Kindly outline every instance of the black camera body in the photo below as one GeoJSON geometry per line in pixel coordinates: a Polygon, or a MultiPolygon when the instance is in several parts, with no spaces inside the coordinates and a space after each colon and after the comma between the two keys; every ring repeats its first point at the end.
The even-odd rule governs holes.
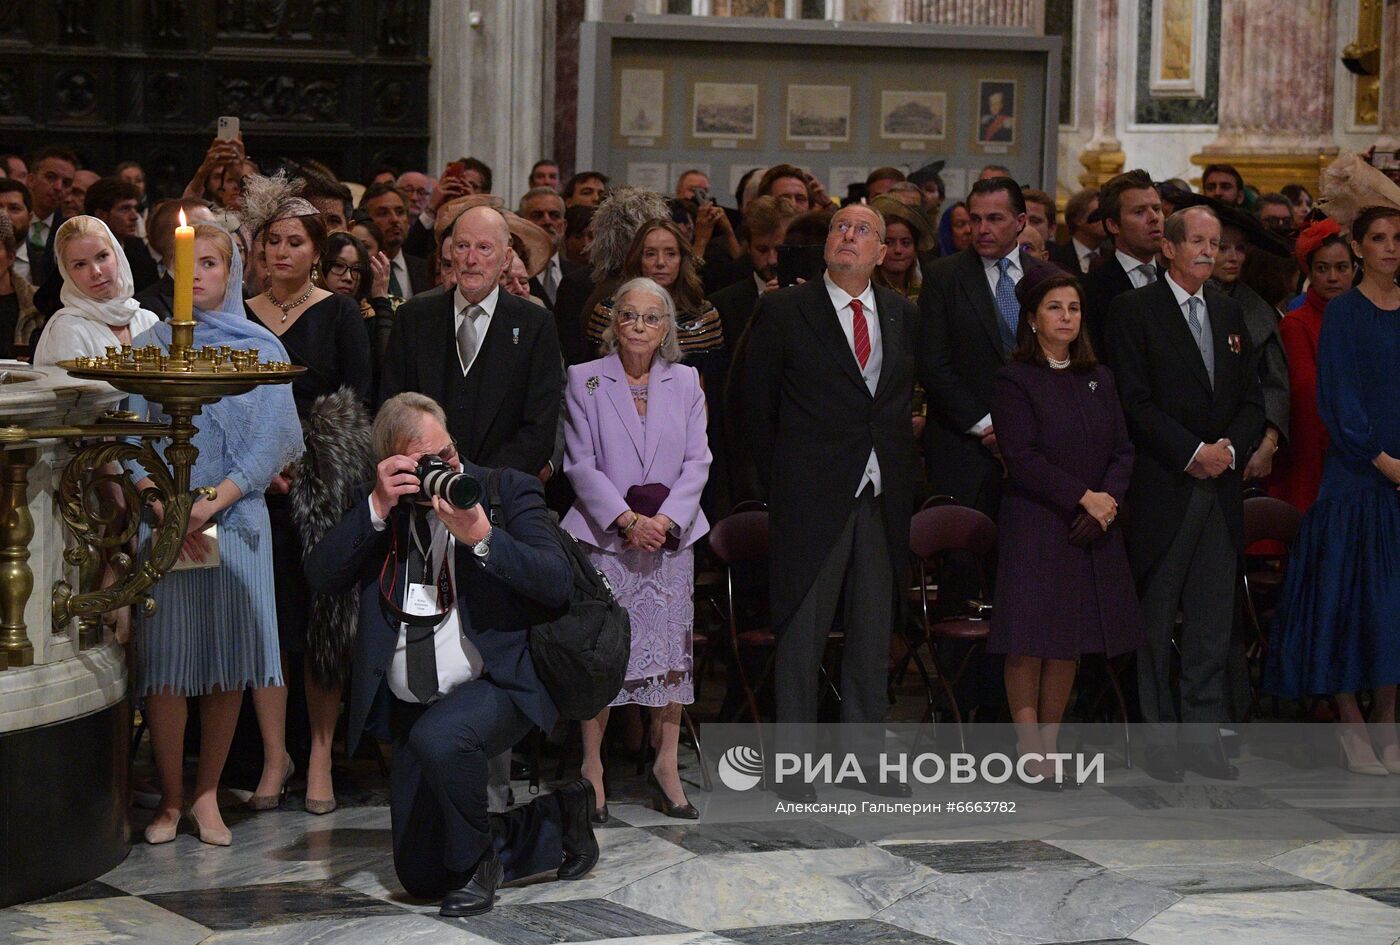
{"type": "Polygon", "coordinates": [[[481,484],[475,477],[457,470],[437,456],[425,456],[418,463],[415,474],[420,481],[420,490],[411,500],[418,502],[430,502],[432,497],[439,497],[459,509],[467,509],[479,503],[482,493],[481,484]]]}

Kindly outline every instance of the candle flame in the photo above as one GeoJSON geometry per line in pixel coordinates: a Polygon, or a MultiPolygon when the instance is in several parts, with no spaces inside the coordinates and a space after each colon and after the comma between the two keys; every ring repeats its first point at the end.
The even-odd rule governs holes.
{"type": "Polygon", "coordinates": [[[180,226],[183,227],[187,225],[187,220],[185,212],[183,208],[181,208],[178,213],[179,223],[180,226]]]}

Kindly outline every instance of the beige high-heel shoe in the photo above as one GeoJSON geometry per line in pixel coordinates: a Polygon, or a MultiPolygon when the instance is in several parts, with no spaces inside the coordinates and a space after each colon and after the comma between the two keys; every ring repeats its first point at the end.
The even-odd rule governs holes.
{"type": "Polygon", "coordinates": [[[153,822],[147,825],[143,832],[146,843],[153,845],[157,845],[173,841],[177,835],[180,818],[177,816],[172,824],[157,824],[153,822]]]}
{"type": "Polygon", "coordinates": [[[226,847],[231,846],[232,840],[231,831],[226,826],[221,829],[206,828],[201,824],[191,808],[185,815],[194,827],[197,838],[203,843],[211,845],[226,847]]]}
{"type": "Polygon", "coordinates": [[[1379,761],[1368,738],[1364,740],[1365,747],[1371,750],[1371,759],[1354,760],[1345,737],[1345,731],[1338,733],[1338,743],[1340,755],[1340,765],[1353,773],[1372,776],[1386,776],[1391,772],[1386,765],[1379,761]]]}

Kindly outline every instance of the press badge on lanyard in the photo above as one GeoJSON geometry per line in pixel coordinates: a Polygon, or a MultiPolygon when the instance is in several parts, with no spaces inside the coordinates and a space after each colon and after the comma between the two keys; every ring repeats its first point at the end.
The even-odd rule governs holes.
{"type": "MultiPolygon", "coordinates": [[[[436,585],[413,583],[407,585],[404,601],[404,613],[416,617],[437,617],[439,622],[446,617],[454,602],[453,588],[448,559],[451,544],[449,540],[444,542],[443,554],[436,585]]],[[[431,562],[431,547],[423,550],[415,529],[410,531],[412,539],[424,562],[431,562]]]]}

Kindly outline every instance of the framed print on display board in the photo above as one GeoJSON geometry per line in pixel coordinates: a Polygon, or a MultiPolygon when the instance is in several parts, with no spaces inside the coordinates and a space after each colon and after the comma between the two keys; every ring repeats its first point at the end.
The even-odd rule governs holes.
{"type": "Polygon", "coordinates": [[[878,94],[876,137],[902,150],[923,151],[931,144],[945,144],[948,140],[947,93],[942,91],[896,89],[881,89],[878,94]]]}
{"type": "Polygon", "coordinates": [[[845,144],[851,141],[851,86],[788,84],[786,91],[784,145],[789,148],[811,150],[830,150],[833,144],[845,144]]]}
{"type": "Polygon", "coordinates": [[[978,82],[978,117],[973,141],[975,148],[985,154],[1008,154],[1018,150],[1017,119],[1017,82],[1009,79],[985,79],[978,82]]]}
{"type": "Polygon", "coordinates": [[[650,147],[664,144],[665,124],[664,94],[665,88],[665,72],[659,69],[622,68],[619,75],[617,109],[618,135],[629,147],[650,147]]]}
{"type": "Polygon", "coordinates": [[[759,130],[758,86],[754,84],[726,83],[697,81],[692,85],[691,138],[702,144],[717,148],[750,148],[755,145],[759,130]]]}

